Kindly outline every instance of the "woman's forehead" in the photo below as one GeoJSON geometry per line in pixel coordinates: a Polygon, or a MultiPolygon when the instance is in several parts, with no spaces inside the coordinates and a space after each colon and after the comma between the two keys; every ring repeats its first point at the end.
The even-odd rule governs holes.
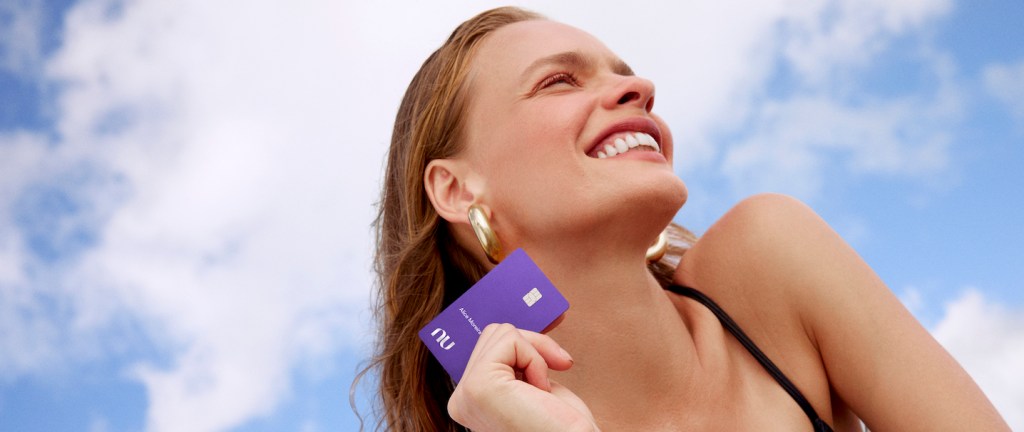
{"type": "Polygon", "coordinates": [[[574,53],[586,60],[597,63],[611,63],[622,62],[602,42],[583,30],[558,22],[546,20],[531,20],[511,24],[496,30],[483,41],[475,57],[474,67],[484,69],[491,75],[499,72],[503,75],[519,76],[526,72],[540,60],[555,58],[566,53],[574,53]]]}

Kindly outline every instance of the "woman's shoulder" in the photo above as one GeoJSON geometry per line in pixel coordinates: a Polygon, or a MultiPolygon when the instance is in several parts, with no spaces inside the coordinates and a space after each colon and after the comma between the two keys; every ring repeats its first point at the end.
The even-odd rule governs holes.
{"type": "MultiPolygon", "coordinates": [[[[832,406],[827,374],[821,360],[814,327],[813,308],[831,285],[816,274],[833,249],[844,245],[821,218],[805,204],[792,197],[776,194],[761,194],[742,200],[709,228],[683,257],[674,277],[676,283],[694,288],[709,296],[727,312],[759,347],[801,390],[821,414],[831,421],[832,406]]],[[[678,298],[673,299],[681,313],[694,307],[678,298]]]]}
{"type": "Polygon", "coordinates": [[[793,245],[785,240],[797,235],[816,224],[825,224],[812,209],[797,199],[787,195],[771,193],[753,195],[739,202],[714,223],[695,245],[705,249],[721,246],[723,240],[729,242],[729,246],[743,245],[750,246],[768,246],[783,247],[793,245]]]}
{"type": "Polygon", "coordinates": [[[811,209],[794,198],[771,194],[744,199],[715,223],[683,257],[673,280],[703,291],[719,303],[807,397],[828,422],[833,392],[874,428],[899,430],[927,430],[942,426],[964,429],[1006,430],[1005,424],[970,378],[913,317],[872,269],[811,209]],[[972,423],[988,425],[973,428],[972,423]]]}
{"type": "Polygon", "coordinates": [[[846,247],[844,243],[814,211],[797,199],[782,194],[760,194],[742,200],[708,229],[684,256],[676,272],[676,283],[692,285],[699,289],[714,291],[731,288],[741,288],[746,295],[761,293],[776,296],[783,290],[798,289],[809,284],[797,283],[816,271],[816,262],[827,259],[838,248],[846,247]]]}
{"type": "Polygon", "coordinates": [[[751,335],[770,340],[805,340],[808,348],[814,348],[813,329],[806,320],[830,288],[829,279],[836,277],[825,263],[834,258],[846,245],[813,210],[795,198],[778,194],[759,194],[741,201],[709,228],[683,257],[674,276],[675,283],[692,287],[707,294],[726,309],[751,335]]]}
{"type": "Polygon", "coordinates": [[[701,290],[718,302],[809,399],[817,411],[839,431],[850,415],[833,417],[836,400],[856,411],[873,428],[899,430],[927,430],[949,426],[954,429],[1007,430],[1005,424],[971,379],[913,317],[872,269],[811,209],[794,198],[774,194],[754,196],[739,203],[712,226],[684,256],[675,274],[675,282],[701,290]]]}
{"type": "Polygon", "coordinates": [[[815,330],[819,325],[829,320],[828,314],[845,311],[866,284],[881,284],[873,272],[835,231],[807,205],[792,197],[779,194],[759,194],[741,201],[712,225],[684,256],[675,273],[675,282],[702,290],[720,302],[732,305],[738,314],[749,314],[758,318],[754,325],[760,325],[771,319],[773,326],[802,330],[813,345],[817,345],[815,330]]]}

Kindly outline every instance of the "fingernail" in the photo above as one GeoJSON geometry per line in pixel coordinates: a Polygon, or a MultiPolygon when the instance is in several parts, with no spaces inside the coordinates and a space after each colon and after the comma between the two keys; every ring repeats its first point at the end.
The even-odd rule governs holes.
{"type": "Polygon", "coordinates": [[[574,361],[568,352],[562,348],[559,348],[561,355],[571,363],[574,363],[574,361]]]}

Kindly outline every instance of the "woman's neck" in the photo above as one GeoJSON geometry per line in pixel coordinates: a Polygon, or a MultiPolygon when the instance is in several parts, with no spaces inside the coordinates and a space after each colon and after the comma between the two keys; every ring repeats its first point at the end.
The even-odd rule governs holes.
{"type": "MultiPolygon", "coordinates": [[[[652,389],[657,389],[661,401],[682,401],[671,397],[699,394],[694,388],[699,363],[691,334],[671,301],[647,268],[642,254],[582,253],[577,252],[562,256],[537,252],[531,254],[555,285],[569,301],[570,308],[561,324],[548,333],[573,356],[575,363],[570,371],[552,375],[555,379],[580,396],[598,417],[616,417],[616,423],[646,420],[641,418],[662,407],[652,406],[648,397],[652,389]]],[[[558,248],[555,253],[566,253],[565,248],[558,248]]]]}

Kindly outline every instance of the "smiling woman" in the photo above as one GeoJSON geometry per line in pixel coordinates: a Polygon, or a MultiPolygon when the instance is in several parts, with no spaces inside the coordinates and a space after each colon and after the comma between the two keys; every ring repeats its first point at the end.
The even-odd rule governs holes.
{"type": "Polygon", "coordinates": [[[379,350],[373,363],[380,373],[381,420],[389,430],[669,430],[711,429],[858,430],[861,419],[875,430],[927,430],[941,428],[1005,431],[1006,426],[974,383],[925,331],[854,252],[807,207],[785,196],[763,195],[741,201],[698,240],[670,221],[687,199],[687,188],[672,170],[673,140],[666,123],[654,113],[655,88],[590,34],[519,9],[503,8],[485,12],[462,24],[424,64],[406,91],[395,124],[377,223],[379,350]],[[493,259],[478,242],[469,221],[470,208],[479,209],[505,248],[526,250],[573,306],[559,326],[544,335],[504,325],[486,326],[457,387],[419,341],[417,331],[491,269],[493,259]],[[648,264],[647,249],[663,231],[672,239],[668,256],[648,264]]]}

